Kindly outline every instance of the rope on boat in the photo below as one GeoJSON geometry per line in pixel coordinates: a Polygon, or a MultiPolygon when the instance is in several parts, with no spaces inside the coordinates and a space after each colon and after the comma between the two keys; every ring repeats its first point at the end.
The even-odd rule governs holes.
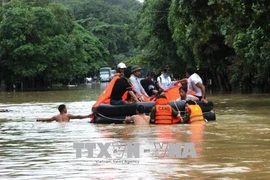
{"type": "Polygon", "coordinates": [[[174,102],[173,100],[175,107],[176,105],[177,111],[186,113],[186,111],[180,111],[177,105],[175,99],[174,102]]]}
{"type": "MultiPolygon", "coordinates": [[[[111,120],[125,121],[125,119],[117,118],[112,118],[104,115],[100,113],[97,113],[98,115],[104,118],[111,120]]],[[[176,101],[173,101],[175,106],[177,110],[177,111],[182,112],[186,114],[187,111],[180,111],[176,103],[176,101]]]]}
{"type": "Polygon", "coordinates": [[[124,121],[125,119],[116,118],[112,118],[101,114],[99,113],[97,113],[98,115],[102,117],[107,119],[114,120],[124,121]]]}
{"type": "MultiPolygon", "coordinates": [[[[104,115],[100,113],[97,113],[98,115],[102,117],[110,120],[114,120],[125,121],[125,119],[116,118],[112,118],[104,115]]],[[[176,101],[174,101],[174,103],[176,107],[179,112],[183,112],[186,113],[186,111],[180,111],[177,105],[176,106],[176,101]]]]}

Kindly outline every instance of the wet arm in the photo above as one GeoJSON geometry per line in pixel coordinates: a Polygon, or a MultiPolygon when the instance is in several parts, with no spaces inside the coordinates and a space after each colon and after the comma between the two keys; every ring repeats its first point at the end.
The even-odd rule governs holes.
{"type": "Polygon", "coordinates": [[[70,119],[81,119],[88,118],[91,116],[89,115],[72,115],[70,114],[68,115],[70,119]]]}
{"type": "Polygon", "coordinates": [[[35,121],[40,122],[49,122],[56,121],[57,120],[56,116],[54,116],[50,118],[39,118],[35,121]]]}
{"type": "Polygon", "coordinates": [[[130,123],[134,121],[133,118],[134,120],[133,116],[126,116],[125,120],[124,121],[125,125],[126,124],[130,123]]]}

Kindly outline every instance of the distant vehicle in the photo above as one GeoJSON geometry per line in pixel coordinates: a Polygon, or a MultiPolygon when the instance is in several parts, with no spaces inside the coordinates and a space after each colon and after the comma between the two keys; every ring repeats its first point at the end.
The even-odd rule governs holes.
{"type": "Polygon", "coordinates": [[[102,67],[104,68],[100,68],[100,73],[99,71],[100,77],[100,81],[103,82],[109,82],[112,78],[112,69],[109,67],[102,67]]]}
{"type": "Polygon", "coordinates": [[[116,70],[111,70],[111,78],[112,80],[115,74],[116,74],[116,70]]]}

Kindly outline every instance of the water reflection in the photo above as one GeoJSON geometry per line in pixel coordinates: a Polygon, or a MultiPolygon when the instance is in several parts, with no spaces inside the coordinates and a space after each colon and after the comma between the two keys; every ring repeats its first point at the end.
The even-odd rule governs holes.
{"type": "Polygon", "coordinates": [[[100,84],[93,84],[90,86],[86,85],[73,90],[44,92],[17,92],[13,94],[0,93],[0,108],[9,108],[12,112],[0,113],[0,155],[1,159],[0,168],[0,179],[107,179],[208,179],[242,179],[246,177],[250,179],[268,179],[270,170],[269,158],[270,154],[269,144],[270,140],[270,130],[269,113],[270,97],[263,95],[228,95],[220,94],[210,96],[214,102],[217,115],[217,122],[211,122],[203,126],[187,125],[157,126],[153,125],[140,127],[132,125],[98,124],[88,124],[89,119],[73,120],[69,123],[36,123],[35,119],[39,117],[49,117],[57,113],[57,106],[61,103],[65,103],[72,114],[88,114],[100,92],[100,84]],[[139,143],[141,147],[140,158],[124,159],[125,160],[136,160],[140,162],[129,163],[125,162],[119,163],[104,158],[97,159],[87,158],[87,150],[82,150],[82,158],[76,158],[73,142],[109,142],[113,143],[122,142],[139,143]],[[172,158],[157,156],[151,151],[144,153],[144,149],[154,150],[154,142],[170,142],[177,143],[194,142],[198,158],[172,158]]]}
{"type": "Polygon", "coordinates": [[[101,93],[104,91],[107,86],[108,86],[109,82],[101,82],[100,85],[100,89],[101,93]]]}

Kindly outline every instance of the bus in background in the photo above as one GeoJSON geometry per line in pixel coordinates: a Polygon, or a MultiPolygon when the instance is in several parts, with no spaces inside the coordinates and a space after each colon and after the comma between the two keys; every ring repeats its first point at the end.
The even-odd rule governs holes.
{"type": "Polygon", "coordinates": [[[102,67],[104,68],[100,68],[99,74],[100,78],[100,81],[103,82],[109,82],[112,78],[112,68],[110,67],[102,67]]]}

